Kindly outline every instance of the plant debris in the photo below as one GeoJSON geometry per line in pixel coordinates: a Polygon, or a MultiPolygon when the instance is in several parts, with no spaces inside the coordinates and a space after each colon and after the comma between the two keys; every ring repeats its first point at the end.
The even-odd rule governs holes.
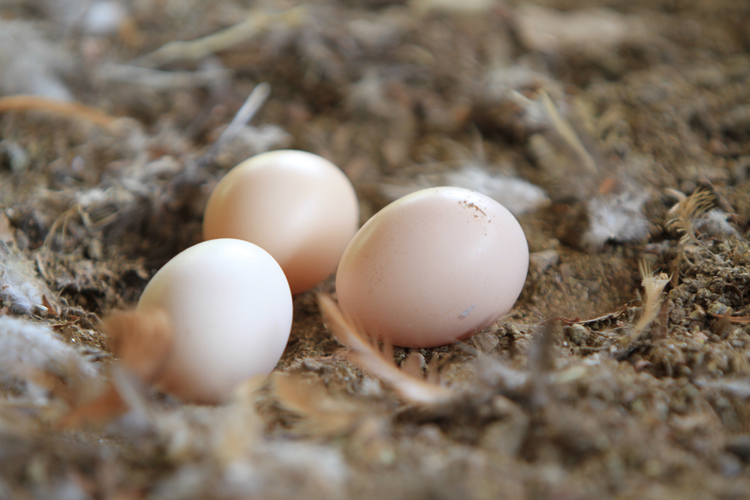
{"type": "Polygon", "coordinates": [[[604,1],[432,0],[213,1],[5,0],[0,9],[0,498],[150,499],[251,498],[476,499],[745,498],[750,488],[750,63],[747,2],[604,1]],[[159,392],[159,376],[172,347],[169,324],[131,311],[148,280],[175,254],[201,240],[201,217],[209,194],[226,171],[249,156],[280,147],[317,153],[343,168],[359,195],[362,222],[397,197],[428,186],[459,185],[491,195],[516,214],[528,238],[531,265],[524,291],[511,312],[465,342],[429,349],[404,349],[372,342],[337,309],[333,277],[294,299],[294,324],[286,351],[272,376],[246,381],[227,405],[212,407],[185,404],[159,392]]]}

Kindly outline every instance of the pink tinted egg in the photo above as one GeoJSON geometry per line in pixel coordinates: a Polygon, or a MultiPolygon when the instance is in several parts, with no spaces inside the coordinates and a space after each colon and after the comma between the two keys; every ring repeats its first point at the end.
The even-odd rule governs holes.
{"type": "Polygon", "coordinates": [[[528,270],[529,256],[527,241],[519,223],[507,209],[490,197],[462,188],[439,187],[422,190],[395,201],[376,214],[360,229],[344,252],[337,272],[336,289],[341,310],[352,322],[370,336],[402,347],[435,347],[464,339],[493,322],[512,308],[522,290],[528,270]]]}
{"type": "Polygon", "coordinates": [[[359,210],[356,194],[346,175],[332,163],[317,155],[303,151],[284,150],[264,153],[249,159],[230,170],[217,185],[210,196],[205,211],[203,224],[204,238],[208,240],[218,238],[237,238],[256,244],[271,254],[286,274],[293,294],[306,291],[322,280],[333,274],[346,247],[358,228],[359,210]]]}

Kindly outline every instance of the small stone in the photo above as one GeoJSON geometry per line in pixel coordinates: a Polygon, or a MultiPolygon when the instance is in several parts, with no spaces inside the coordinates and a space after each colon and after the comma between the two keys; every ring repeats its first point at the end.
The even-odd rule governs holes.
{"type": "Polygon", "coordinates": [[[727,305],[717,301],[710,304],[708,308],[708,313],[717,316],[721,316],[725,314],[729,309],[727,305]]]}
{"type": "Polygon", "coordinates": [[[743,471],[743,464],[737,456],[727,453],[718,456],[717,458],[719,469],[724,476],[729,478],[738,476],[743,471]]]}
{"type": "Polygon", "coordinates": [[[574,324],[567,328],[565,333],[572,343],[579,346],[586,344],[591,335],[590,331],[582,325],[578,324],[574,324]]]}
{"type": "Polygon", "coordinates": [[[694,311],[689,314],[689,318],[692,320],[701,321],[705,319],[705,312],[700,307],[696,307],[694,311]]]}
{"type": "Polygon", "coordinates": [[[746,463],[750,463],[750,435],[746,434],[732,436],[728,439],[725,445],[726,449],[746,463]]]}
{"type": "Polygon", "coordinates": [[[552,249],[530,253],[529,259],[531,268],[539,272],[543,272],[559,263],[559,255],[557,251],[552,249]]]}
{"type": "Polygon", "coordinates": [[[486,354],[491,352],[499,343],[499,341],[496,335],[492,333],[488,332],[483,332],[473,336],[472,340],[477,348],[482,352],[486,354]]]}

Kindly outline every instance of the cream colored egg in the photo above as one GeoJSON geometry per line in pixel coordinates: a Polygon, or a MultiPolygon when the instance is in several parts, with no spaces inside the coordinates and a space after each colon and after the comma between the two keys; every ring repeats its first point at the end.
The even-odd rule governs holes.
{"type": "Polygon", "coordinates": [[[237,238],[252,242],[265,249],[279,262],[287,277],[293,294],[306,291],[335,271],[342,254],[357,229],[359,221],[358,201],[351,183],[342,171],[328,160],[308,152],[285,150],[265,153],[249,159],[229,171],[213,190],[206,207],[203,225],[204,239],[237,238]]]}
{"type": "Polygon", "coordinates": [[[169,315],[174,331],[174,351],[167,363],[163,377],[159,383],[161,389],[183,400],[202,403],[219,403],[227,400],[236,386],[246,379],[271,372],[283,353],[290,333],[292,320],[292,299],[288,284],[280,267],[268,253],[249,242],[233,239],[217,239],[197,244],[178,254],[156,273],[145,289],[136,310],[163,309],[169,315]]]}
{"type": "Polygon", "coordinates": [[[527,241],[520,225],[509,211],[489,197],[466,189],[451,187],[440,187],[418,191],[393,202],[375,215],[360,229],[345,251],[337,272],[336,289],[341,309],[355,324],[371,336],[404,347],[433,347],[464,339],[510,310],[520,294],[527,274],[529,258],[527,241]]]}

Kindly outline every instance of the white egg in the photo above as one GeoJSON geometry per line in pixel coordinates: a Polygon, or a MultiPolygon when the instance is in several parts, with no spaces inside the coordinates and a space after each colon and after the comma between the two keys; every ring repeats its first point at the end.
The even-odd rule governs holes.
{"type": "Polygon", "coordinates": [[[279,265],[266,251],[249,242],[233,239],[217,239],[200,243],[181,252],[160,269],[146,287],[136,307],[139,311],[162,308],[171,319],[174,338],[174,349],[159,383],[159,388],[185,401],[204,403],[220,403],[228,399],[237,385],[249,378],[271,372],[283,353],[290,333],[292,320],[292,298],[288,283],[279,265]]]}

